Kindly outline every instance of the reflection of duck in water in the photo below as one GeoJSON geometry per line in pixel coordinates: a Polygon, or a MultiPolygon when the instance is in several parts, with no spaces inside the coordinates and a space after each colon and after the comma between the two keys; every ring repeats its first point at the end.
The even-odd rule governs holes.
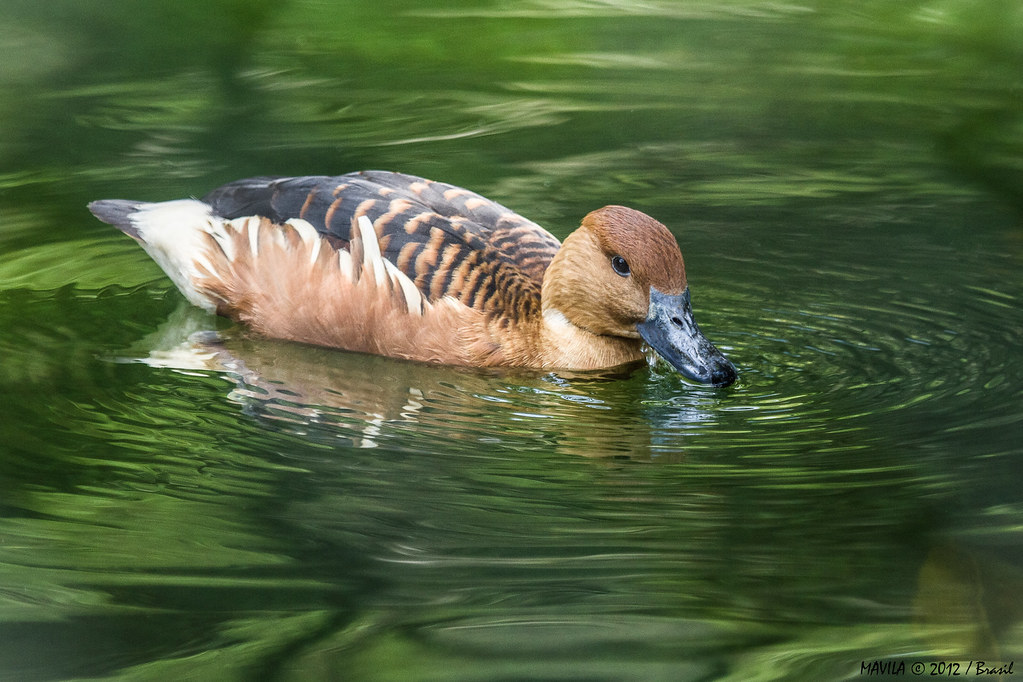
{"type": "Polygon", "coordinates": [[[590,213],[562,245],[540,226],[468,190],[396,173],[374,171],[337,177],[257,178],[227,184],[202,199],[149,204],[115,199],[91,203],[93,214],[137,239],[193,304],[244,322],[268,336],[407,359],[470,366],[513,366],[586,370],[610,367],[641,359],[644,340],[688,378],[724,387],[735,381],[735,368],[702,334],[693,319],[682,257],[671,233],[661,223],[633,209],[611,206],[590,213]]]}
{"type": "MultiPolygon", "coordinates": [[[[212,331],[208,315],[183,301],[157,330],[119,353],[117,362],[136,362],[198,376],[219,375],[231,383],[230,399],[271,429],[296,430],[307,441],[311,439],[360,447],[393,446],[421,448],[420,439],[449,444],[444,451],[478,454],[482,443],[499,444],[510,438],[518,451],[557,452],[573,456],[667,462],[677,462],[687,457],[684,447],[674,440],[667,448],[660,440],[666,431],[678,430],[714,418],[700,406],[709,398],[705,393],[685,397],[685,402],[662,412],[648,406],[658,396],[643,392],[641,400],[624,400],[615,380],[624,376],[620,370],[554,373],[531,370],[481,370],[396,361],[388,358],[334,352],[327,348],[288,343],[231,330],[212,331]]],[[[654,382],[640,382],[642,389],[658,390],[654,382]]]]}

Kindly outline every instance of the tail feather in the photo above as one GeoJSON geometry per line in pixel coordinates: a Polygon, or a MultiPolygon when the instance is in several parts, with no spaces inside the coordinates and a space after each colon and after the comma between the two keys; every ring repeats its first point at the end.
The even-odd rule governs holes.
{"type": "Polygon", "coordinates": [[[211,207],[197,200],[180,200],[158,203],[141,202],[117,199],[93,201],[88,208],[97,218],[114,226],[134,238],[164,271],[181,291],[192,303],[209,311],[214,311],[217,304],[195,286],[198,265],[205,257],[205,249],[211,236],[215,238],[222,229],[223,220],[212,214],[211,207]]]}
{"type": "Polygon", "coordinates": [[[93,201],[87,206],[93,215],[100,220],[114,226],[135,239],[141,239],[138,228],[130,218],[147,204],[140,202],[128,200],[111,199],[93,201]]]}

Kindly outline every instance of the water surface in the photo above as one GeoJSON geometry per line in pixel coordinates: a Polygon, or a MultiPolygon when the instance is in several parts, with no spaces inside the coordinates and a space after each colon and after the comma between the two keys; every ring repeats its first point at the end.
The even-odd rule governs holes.
{"type": "Polygon", "coordinates": [[[1022,348],[1023,150],[1021,10],[1008,2],[734,2],[259,3],[5,3],[8,19],[0,34],[0,212],[0,680],[275,679],[841,679],[859,677],[864,662],[1013,661],[1023,665],[1022,348]],[[251,174],[340,173],[367,168],[400,170],[463,185],[500,201],[565,237],[589,209],[627,203],[667,223],[682,245],[700,327],[739,367],[740,382],[726,390],[690,385],[659,364],[595,373],[489,372],[418,365],[267,340],[191,308],[133,242],[91,218],[84,206],[95,198],[168,199],[202,194],[221,182],[251,174]]]}

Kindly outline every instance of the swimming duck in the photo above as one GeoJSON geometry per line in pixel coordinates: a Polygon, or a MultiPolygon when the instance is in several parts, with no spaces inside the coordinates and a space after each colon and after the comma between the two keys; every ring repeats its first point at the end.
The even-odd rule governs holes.
{"type": "Polygon", "coordinates": [[[735,367],[700,331],[693,317],[682,256],[674,237],[664,225],[643,213],[621,206],[608,206],[589,213],[562,244],[541,226],[467,189],[394,172],[366,171],[334,177],[252,178],[229,183],[201,198],[153,203],[104,199],[88,205],[94,215],[136,239],[192,304],[243,323],[271,337],[419,361],[478,367],[507,366],[576,370],[606,368],[642,360],[644,341],[688,379],[723,387],[736,381],[735,367]]]}

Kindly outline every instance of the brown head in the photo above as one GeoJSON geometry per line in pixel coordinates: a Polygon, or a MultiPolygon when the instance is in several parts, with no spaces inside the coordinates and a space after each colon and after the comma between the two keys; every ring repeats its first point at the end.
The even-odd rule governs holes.
{"type": "Polygon", "coordinates": [[[587,214],[579,228],[567,237],[545,274],[542,292],[544,313],[557,310],[574,325],[593,334],[644,340],[683,374],[696,381],[726,386],[735,380],[735,368],[701,333],[692,317],[683,259],[675,238],[664,225],[642,212],[620,206],[608,206],[587,214]]]}

